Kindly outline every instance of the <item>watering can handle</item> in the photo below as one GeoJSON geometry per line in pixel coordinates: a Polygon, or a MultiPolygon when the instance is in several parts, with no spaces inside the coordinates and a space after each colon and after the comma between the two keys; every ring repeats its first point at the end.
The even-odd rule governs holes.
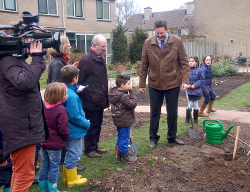
{"type": "Polygon", "coordinates": [[[207,119],[203,121],[203,127],[205,130],[205,123],[208,121],[213,121],[219,123],[220,126],[223,127],[222,123],[218,120],[211,119],[207,119]]]}

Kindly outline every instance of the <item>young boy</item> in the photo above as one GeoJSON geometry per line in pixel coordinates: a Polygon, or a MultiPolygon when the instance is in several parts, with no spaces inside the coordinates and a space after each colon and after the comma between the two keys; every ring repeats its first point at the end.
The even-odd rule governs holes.
{"type": "Polygon", "coordinates": [[[134,90],[132,90],[132,86],[130,81],[130,77],[125,75],[118,75],[116,78],[116,86],[118,87],[115,87],[109,90],[109,100],[111,104],[112,118],[114,123],[117,128],[118,138],[116,144],[116,162],[121,161],[129,163],[136,161],[137,157],[135,156],[130,156],[128,144],[129,144],[130,136],[131,125],[135,122],[135,114],[134,110],[137,105],[136,95],[134,90]]]}
{"type": "Polygon", "coordinates": [[[77,174],[77,164],[82,154],[82,137],[85,136],[90,125],[90,123],[85,117],[82,106],[82,102],[76,92],[79,86],[76,86],[78,82],[79,69],[72,65],[66,65],[61,69],[62,81],[66,84],[68,91],[68,96],[64,104],[66,108],[67,113],[69,121],[69,126],[70,136],[66,143],[67,152],[66,153],[64,163],[64,183],[67,183],[67,186],[70,187],[83,184],[87,182],[87,178],[81,178],[81,176],[77,174]]]}

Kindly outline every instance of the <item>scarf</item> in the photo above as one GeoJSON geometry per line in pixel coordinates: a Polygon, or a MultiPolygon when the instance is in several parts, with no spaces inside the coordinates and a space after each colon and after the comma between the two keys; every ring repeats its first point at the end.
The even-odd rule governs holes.
{"type": "Polygon", "coordinates": [[[70,57],[69,55],[65,54],[63,55],[62,56],[62,57],[66,63],[69,61],[70,57]]]}

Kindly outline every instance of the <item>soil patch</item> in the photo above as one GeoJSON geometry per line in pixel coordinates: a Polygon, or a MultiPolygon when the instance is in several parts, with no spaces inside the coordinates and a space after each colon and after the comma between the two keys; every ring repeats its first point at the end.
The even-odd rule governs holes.
{"type": "MultiPolygon", "coordinates": [[[[198,126],[200,137],[195,139],[190,138],[188,132],[179,135],[179,139],[183,140],[186,144],[183,146],[172,144],[167,144],[154,150],[146,155],[138,157],[137,161],[131,164],[122,164],[122,171],[113,170],[97,181],[90,179],[90,183],[95,183],[95,185],[85,187],[81,192],[90,191],[116,191],[123,192],[134,191],[138,192],[145,191],[156,192],[165,191],[228,191],[233,192],[238,191],[247,192],[250,188],[250,174],[249,169],[250,163],[248,160],[250,156],[245,155],[250,149],[248,143],[250,145],[249,124],[237,123],[236,126],[240,126],[240,139],[244,142],[239,142],[236,158],[233,162],[232,157],[235,139],[231,135],[236,135],[236,128],[233,128],[229,135],[224,139],[224,143],[220,145],[212,145],[205,142],[205,133],[201,125],[198,126]]],[[[246,72],[239,75],[227,77],[215,77],[214,89],[219,99],[223,97],[239,86],[249,81],[250,77],[246,72]]],[[[104,119],[101,137],[101,141],[107,140],[116,137],[116,129],[112,121],[110,111],[106,111],[104,115],[104,119]]],[[[132,128],[139,128],[149,122],[149,113],[136,113],[136,122],[132,128]]],[[[138,94],[138,105],[149,105],[149,101],[148,94],[138,94]]],[[[179,106],[186,106],[185,96],[180,92],[179,106]]],[[[221,121],[225,129],[236,123],[229,121],[221,121]]],[[[250,105],[238,110],[246,111],[250,111],[250,105]]]]}

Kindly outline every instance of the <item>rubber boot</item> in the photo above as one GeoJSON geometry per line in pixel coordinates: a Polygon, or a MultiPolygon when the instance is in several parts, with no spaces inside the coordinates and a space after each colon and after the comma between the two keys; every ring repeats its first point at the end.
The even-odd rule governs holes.
{"type": "Polygon", "coordinates": [[[190,117],[192,109],[186,109],[186,119],[185,124],[189,124],[190,123],[191,115],[190,117]]]}
{"type": "MultiPolygon", "coordinates": [[[[63,183],[66,184],[67,182],[66,173],[66,169],[65,171],[66,167],[67,166],[63,165],[63,183]]],[[[83,177],[80,175],[78,175],[79,180],[81,178],[83,177]]]]}
{"type": "Polygon", "coordinates": [[[203,113],[207,105],[208,104],[203,103],[202,104],[199,111],[198,116],[201,117],[210,117],[208,115],[203,113]]]}
{"type": "Polygon", "coordinates": [[[214,101],[210,101],[208,105],[208,108],[207,113],[214,112],[218,111],[217,110],[212,108],[214,101]]]}
{"type": "Polygon", "coordinates": [[[3,192],[10,192],[10,188],[3,188],[3,192]]]}
{"type": "Polygon", "coordinates": [[[121,162],[121,158],[119,154],[119,149],[117,145],[115,150],[116,152],[115,162],[121,162]]]}
{"type": "Polygon", "coordinates": [[[47,180],[43,180],[45,181],[38,181],[40,192],[48,192],[47,180]]]}
{"type": "Polygon", "coordinates": [[[197,110],[194,109],[193,111],[194,123],[194,124],[198,124],[198,114],[199,110],[195,109],[197,110]]]}
{"type": "Polygon", "coordinates": [[[130,156],[130,154],[128,153],[123,153],[119,151],[119,154],[121,161],[128,163],[131,163],[137,160],[137,156],[130,156]]]}
{"type": "Polygon", "coordinates": [[[68,192],[66,191],[59,191],[57,188],[57,183],[53,183],[47,182],[48,190],[48,192],[68,192]]]}
{"type": "Polygon", "coordinates": [[[78,174],[77,176],[77,171],[76,167],[72,169],[69,169],[65,168],[66,175],[67,185],[68,187],[72,187],[72,186],[85,184],[88,180],[85,178],[79,178],[78,174]]]}

